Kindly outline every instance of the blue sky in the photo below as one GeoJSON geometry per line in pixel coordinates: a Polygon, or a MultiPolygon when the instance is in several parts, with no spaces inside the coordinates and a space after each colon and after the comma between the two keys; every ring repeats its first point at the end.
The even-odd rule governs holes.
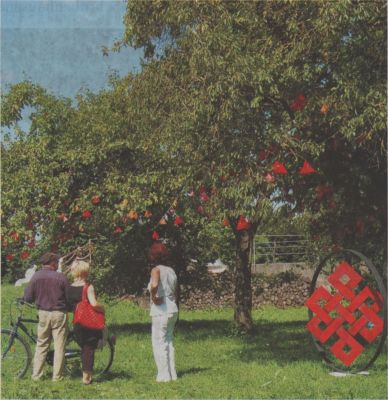
{"type": "Polygon", "coordinates": [[[112,53],[107,57],[102,56],[101,46],[110,46],[123,35],[123,19],[125,12],[125,2],[121,0],[1,0],[1,82],[3,92],[11,84],[27,79],[46,87],[51,93],[61,96],[74,97],[79,90],[86,88],[95,91],[106,87],[108,74],[115,69],[120,76],[139,70],[139,63],[142,51],[126,48],[119,53],[112,53]]]}

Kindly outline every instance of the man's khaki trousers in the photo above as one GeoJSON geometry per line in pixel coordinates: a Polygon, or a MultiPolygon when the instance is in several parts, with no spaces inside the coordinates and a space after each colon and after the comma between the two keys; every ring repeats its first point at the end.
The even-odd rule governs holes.
{"type": "Polygon", "coordinates": [[[43,369],[52,338],[54,342],[54,350],[53,373],[52,380],[59,380],[63,378],[64,359],[65,345],[67,337],[68,328],[67,323],[67,313],[60,311],[49,311],[39,310],[39,321],[37,333],[37,341],[34,360],[32,379],[37,380],[41,378],[43,374],[43,369]]]}

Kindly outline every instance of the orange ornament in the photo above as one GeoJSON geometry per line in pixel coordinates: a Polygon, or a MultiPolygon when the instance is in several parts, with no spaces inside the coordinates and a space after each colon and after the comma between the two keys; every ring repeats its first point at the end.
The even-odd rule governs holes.
{"type": "Polygon", "coordinates": [[[229,226],[230,224],[229,220],[227,219],[229,218],[224,218],[222,222],[223,226],[229,226]]]}
{"type": "Polygon", "coordinates": [[[159,225],[166,225],[167,223],[167,221],[163,218],[161,218],[159,222],[159,225]]]}
{"type": "Polygon", "coordinates": [[[329,110],[329,106],[327,104],[323,104],[320,109],[320,113],[325,115],[326,114],[327,114],[329,110]]]}
{"type": "Polygon", "coordinates": [[[128,217],[129,219],[133,220],[137,220],[138,218],[138,213],[136,211],[132,210],[130,212],[129,210],[128,217]]]}
{"type": "Polygon", "coordinates": [[[152,216],[152,212],[148,210],[147,209],[144,213],[144,217],[146,218],[150,218],[152,216]]]}

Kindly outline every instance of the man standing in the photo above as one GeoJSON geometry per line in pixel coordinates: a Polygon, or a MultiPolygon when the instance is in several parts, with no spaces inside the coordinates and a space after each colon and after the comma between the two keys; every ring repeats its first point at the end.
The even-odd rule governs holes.
{"type": "Polygon", "coordinates": [[[38,309],[39,317],[39,322],[37,332],[37,341],[34,359],[32,379],[37,381],[42,377],[44,365],[51,341],[53,338],[54,346],[53,381],[58,381],[63,379],[64,356],[67,333],[67,312],[66,289],[69,283],[66,277],[61,273],[57,272],[59,260],[59,255],[52,253],[45,253],[40,260],[43,268],[36,272],[33,276],[29,284],[25,289],[24,300],[28,302],[35,302],[38,309]]]}

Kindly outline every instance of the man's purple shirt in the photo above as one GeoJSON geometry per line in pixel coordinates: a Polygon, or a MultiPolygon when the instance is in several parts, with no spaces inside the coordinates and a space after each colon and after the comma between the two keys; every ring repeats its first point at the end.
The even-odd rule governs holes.
{"type": "Polygon", "coordinates": [[[49,268],[45,267],[35,273],[32,278],[24,293],[24,300],[31,303],[34,302],[39,310],[52,311],[66,311],[67,307],[66,289],[69,285],[68,279],[63,274],[49,268]]]}

